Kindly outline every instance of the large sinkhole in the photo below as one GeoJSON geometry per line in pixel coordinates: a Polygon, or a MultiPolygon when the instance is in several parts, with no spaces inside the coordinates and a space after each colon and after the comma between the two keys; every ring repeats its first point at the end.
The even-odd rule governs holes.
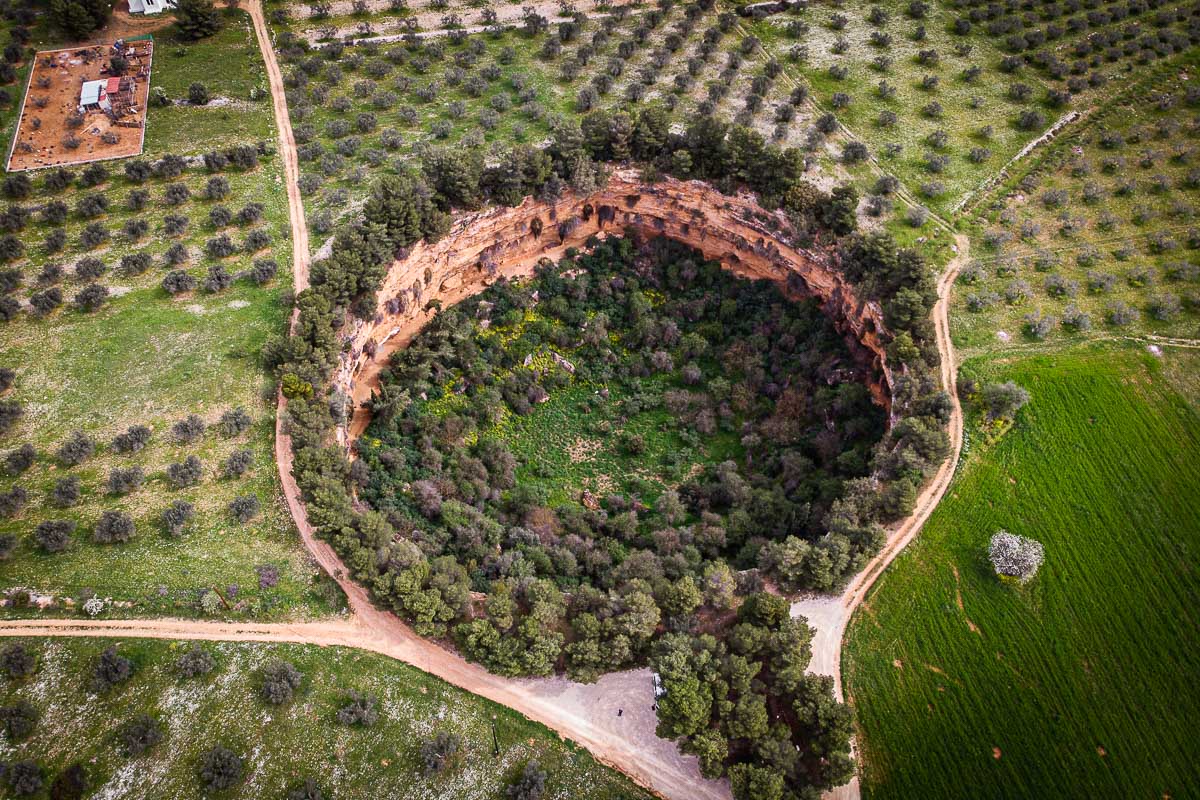
{"type": "Polygon", "coordinates": [[[828,534],[823,520],[849,480],[866,475],[872,450],[885,431],[888,419],[867,388],[871,373],[813,298],[787,299],[776,282],[740,278],[681,243],[665,239],[610,238],[514,282],[502,281],[435,315],[406,348],[396,350],[380,374],[370,427],[356,443],[362,499],[387,516],[400,535],[432,557],[450,557],[467,572],[474,590],[488,592],[505,579],[546,578],[582,597],[589,591],[692,576],[701,587],[715,567],[733,572],[755,567],[764,544],[793,536],[820,544],[823,554],[809,568],[841,573],[853,545],[828,534]]]}

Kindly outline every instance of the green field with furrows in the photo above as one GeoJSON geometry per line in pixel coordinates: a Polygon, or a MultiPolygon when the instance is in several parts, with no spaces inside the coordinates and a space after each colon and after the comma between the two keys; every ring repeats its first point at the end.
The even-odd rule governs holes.
{"type": "Polygon", "coordinates": [[[0,317],[0,366],[14,371],[5,401],[19,403],[23,413],[0,439],[0,552],[0,587],[10,595],[9,613],[23,613],[27,604],[72,609],[94,595],[106,600],[105,614],[212,613],[273,618],[324,613],[342,606],[338,591],[309,564],[281,498],[274,460],[274,391],[259,357],[267,337],[284,329],[290,297],[291,247],[281,161],[273,152],[274,122],[269,98],[250,99],[265,71],[245,12],[227,11],[221,32],[198,43],[182,43],[169,28],[157,34],[152,84],[178,101],[198,79],[207,83],[210,103],[151,106],[144,157],[12,175],[0,188],[7,199],[0,216],[0,317]],[[119,514],[133,524],[132,536],[106,537],[97,530],[107,512],[119,514]],[[178,502],[192,505],[191,518],[172,532],[163,515],[178,502]],[[118,439],[135,425],[149,428],[149,440],[125,447],[118,439]],[[69,526],[66,546],[45,536],[47,526],[69,526]],[[67,455],[63,449],[78,432],[92,444],[67,455]],[[240,498],[245,507],[240,515],[230,505],[240,498]]]}
{"type": "MultiPolygon", "coordinates": [[[[546,774],[544,800],[642,800],[649,796],[618,773],[598,764],[588,753],[520,715],[390,659],[349,649],[312,646],[90,639],[24,639],[19,644],[37,660],[33,674],[13,680],[5,670],[0,687],[5,720],[14,719],[13,708],[32,709],[33,730],[9,728],[0,741],[0,757],[9,766],[31,761],[40,769],[46,788],[73,765],[82,765],[90,797],[167,798],[282,798],[309,779],[329,798],[505,798],[506,788],[532,762],[546,774]],[[241,763],[228,788],[210,789],[200,775],[206,754],[220,746],[241,763]],[[116,647],[107,675],[122,678],[103,690],[94,682],[103,651],[116,647]],[[263,692],[280,661],[295,667],[290,680],[275,681],[274,703],[263,692]],[[178,662],[198,646],[210,658],[191,656],[190,678],[178,662]],[[353,691],[361,699],[355,716],[345,711],[353,691]],[[425,743],[440,736],[450,744],[434,750],[425,743]],[[141,737],[131,736],[131,723],[142,717],[141,737]]],[[[8,666],[7,650],[17,640],[0,642],[8,666]]],[[[6,783],[3,796],[15,796],[6,783]]]]}
{"type": "Polygon", "coordinates": [[[968,449],[955,482],[929,522],[872,591],[852,622],[846,644],[844,674],[860,725],[865,795],[871,798],[1191,797],[1200,792],[1200,748],[1193,728],[1200,708],[1193,677],[1200,672],[1197,554],[1200,543],[1200,423],[1194,382],[1200,362],[1195,352],[1169,349],[1159,359],[1135,346],[1092,346],[1028,357],[967,361],[962,376],[983,381],[1012,380],[1028,389],[1032,399],[1019,413],[1015,426],[995,444],[983,446],[975,424],[969,424],[968,449]],[[986,557],[989,538],[1001,528],[1043,542],[1046,562],[1030,584],[1001,584],[986,557]]]}

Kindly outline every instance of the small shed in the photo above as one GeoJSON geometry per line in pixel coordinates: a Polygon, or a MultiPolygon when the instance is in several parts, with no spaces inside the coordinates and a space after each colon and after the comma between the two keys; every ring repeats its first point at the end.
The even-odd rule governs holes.
{"type": "Polygon", "coordinates": [[[79,108],[80,113],[90,111],[107,111],[111,109],[111,103],[107,93],[108,80],[101,79],[84,82],[81,89],[79,108]]]}

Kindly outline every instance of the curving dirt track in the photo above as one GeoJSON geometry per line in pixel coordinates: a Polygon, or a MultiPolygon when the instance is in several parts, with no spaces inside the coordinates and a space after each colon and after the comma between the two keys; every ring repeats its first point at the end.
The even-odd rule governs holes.
{"type": "MultiPolygon", "coordinates": [[[[958,273],[969,257],[969,240],[964,234],[956,234],[955,239],[957,251],[940,278],[937,286],[938,298],[933,311],[941,368],[941,383],[951,400],[951,415],[947,430],[951,441],[951,452],[920,494],[913,512],[890,532],[885,546],[849,583],[841,595],[836,597],[822,596],[803,599],[791,605],[792,616],[805,616],[815,631],[812,647],[813,656],[808,669],[812,673],[830,675],[835,679],[835,695],[842,699],[841,658],[842,642],[849,619],[890,563],[915,537],[945,494],[954,476],[962,446],[963,418],[956,382],[957,367],[949,326],[949,307],[951,291],[958,273]]],[[[858,777],[827,794],[827,800],[857,800],[861,795],[858,777]]]]}

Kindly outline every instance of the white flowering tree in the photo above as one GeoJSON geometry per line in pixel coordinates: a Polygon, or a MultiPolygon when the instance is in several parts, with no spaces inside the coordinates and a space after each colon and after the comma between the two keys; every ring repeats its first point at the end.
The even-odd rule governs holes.
{"type": "Polygon", "coordinates": [[[1004,530],[998,530],[991,539],[989,549],[989,558],[997,574],[1002,577],[1013,578],[1025,583],[1034,577],[1044,560],[1044,549],[1041,542],[1014,534],[1004,530]]]}
{"type": "Polygon", "coordinates": [[[83,605],[84,612],[93,617],[99,615],[105,609],[105,601],[98,597],[92,597],[85,601],[83,605]]]}

